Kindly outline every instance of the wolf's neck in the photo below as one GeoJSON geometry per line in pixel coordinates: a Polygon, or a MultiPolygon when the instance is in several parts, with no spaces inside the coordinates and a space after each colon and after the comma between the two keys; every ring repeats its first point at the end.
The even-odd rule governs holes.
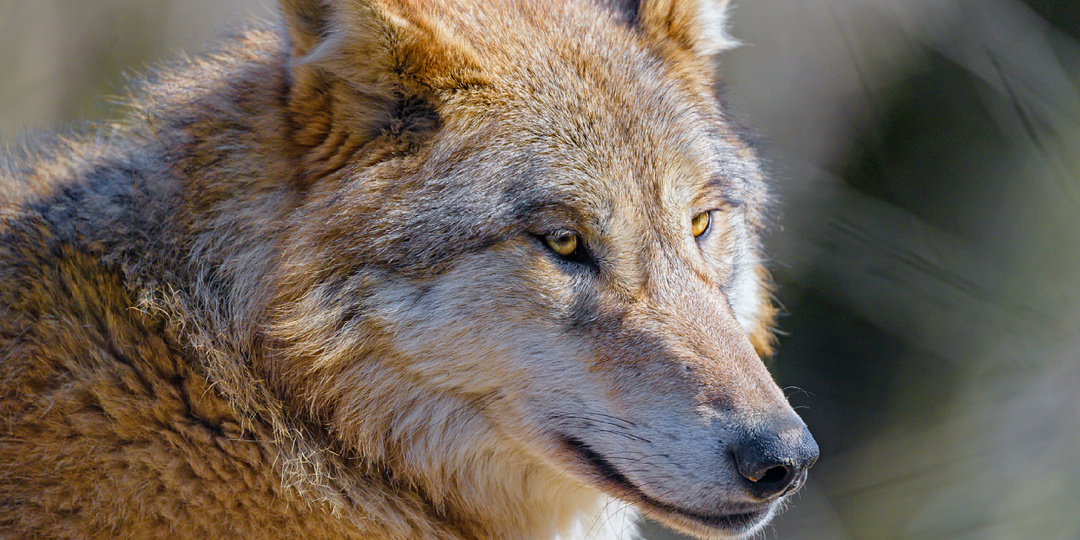
{"type": "MultiPolygon", "coordinates": [[[[493,538],[513,538],[543,540],[638,540],[638,529],[639,513],[632,505],[599,493],[587,487],[576,485],[566,485],[562,482],[548,485],[538,485],[542,480],[531,485],[521,486],[529,496],[523,500],[514,501],[511,505],[501,506],[506,500],[501,497],[482,497],[474,499],[474,503],[485,504],[486,516],[481,517],[481,522],[486,522],[486,530],[498,529],[498,524],[507,523],[507,516],[513,515],[519,519],[516,530],[508,529],[493,535],[493,538]]],[[[474,537],[467,530],[463,537],[474,537]]]]}
{"type": "MultiPolygon", "coordinates": [[[[628,505],[607,496],[567,474],[541,462],[529,450],[507,438],[486,414],[499,405],[475,402],[418,388],[404,380],[394,380],[388,368],[379,380],[368,378],[352,380],[346,385],[356,391],[353,395],[363,396],[368,407],[351,406],[346,396],[331,400],[345,406],[319,421],[330,428],[334,438],[351,448],[362,449],[365,462],[378,464],[382,475],[351,476],[354,486],[343,486],[343,493],[372,481],[391,498],[428,500],[428,506],[417,511],[438,517],[456,531],[452,536],[464,538],[513,538],[525,540],[612,540],[633,538],[637,513],[628,505]]],[[[351,497],[361,512],[376,520],[386,516],[376,509],[367,509],[367,500],[351,497]]]]}
{"type": "Polygon", "coordinates": [[[571,528],[558,536],[555,540],[628,540],[638,538],[638,529],[639,513],[634,507],[617,499],[605,498],[602,508],[599,512],[591,514],[583,514],[578,522],[571,528]]]}

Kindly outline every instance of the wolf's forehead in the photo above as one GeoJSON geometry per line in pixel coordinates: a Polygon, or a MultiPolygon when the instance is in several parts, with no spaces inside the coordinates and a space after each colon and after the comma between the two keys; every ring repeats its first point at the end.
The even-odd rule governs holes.
{"type": "Polygon", "coordinates": [[[711,86],[701,86],[701,80],[683,76],[685,69],[660,51],[605,1],[543,2],[496,0],[509,6],[455,14],[457,29],[474,47],[492,73],[491,87],[478,93],[476,102],[458,101],[464,124],[475,126],[475,119],[483,118],[479,143],[469,145],[477,173],[500,185],[498,190],[511,195],[517,209],[552,207],[551,201],[571,199],[571,206],[608,207],[604,202],[687,197],[706,184],[720,187],[724,196],[736,200],[747,199],[745,192],[759,191],[756,159],[724,121],[711,86]],[[482,173],[501,170],[496,179],[482,173]]]}
{"type": "Polygon", "coordinates": [[[700,88],[701,81],[679,75],[687,70],[627,18],[629,12],[620,0],[571,0],[556,2],[521,0],[491,0],[482,4],[452,0],[439,0],[440,16],[449,30],[475,58],[490,86],[470,115],[496,104],[508,116],[524,121],[516,128],[526,135],[533,129],[547,129],[539,136],[576,143],[590,150],[600,149],[597,143],[608,142],[610,152],[622,143],[659,151],[681,140],[679,135],[689,135],[693,125],[712,103],[710,89],[700,88]]]}
{"type": "Polygon", "coordinates": [[[738,183],[728,182],[729,170],[743,168],[738,150],[724,135],[728,131],[712,103],[697,99],[669,81],[640,81],[640,74],[629,74],[618,89],[584,79],[561,84],[522,97],[509,113],[504,130],[505,136],[526,151],[519,154],[517,186],[529,186],[533,180],[544,176],[546,189],[574,194],[624,198],[632,194],[651,198],[677,191],[694,191],[708,184],[727,189],[734,198],[738,183]]]}

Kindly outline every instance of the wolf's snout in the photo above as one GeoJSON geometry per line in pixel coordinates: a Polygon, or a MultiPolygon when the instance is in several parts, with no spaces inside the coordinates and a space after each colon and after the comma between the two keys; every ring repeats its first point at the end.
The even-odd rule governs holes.
{"type": "Polygon", "coordinates": [[[732,450],[736,466],[741,476],[747,480],[748,489],[753,497],[763,501],[772,500],[800,488],[805,481],[809,467],[816,461],[819,455],[819,450],[816,442],[804,424],[798,420],[783,422],[784,426],[780,428],[758,431],[747,435],[732,450]]]}

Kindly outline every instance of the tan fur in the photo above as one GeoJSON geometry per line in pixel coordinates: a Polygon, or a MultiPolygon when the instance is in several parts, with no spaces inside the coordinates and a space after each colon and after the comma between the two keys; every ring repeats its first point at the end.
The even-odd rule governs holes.
{"type": "Polygon", "coordinates": [[[282,0],[284,26],[248,31],[210,55],[162,69],[135,91],[127,123],[86,136],[46,139],[10,151],[0,164],[0,406],[0,527],[6,536],[73,538],[615,538],[631,534],[636,509],[701,538],[732,534],[693,519],[759,508],[724,449],[732,430],[763,430],[768,417],[795,418],[757,356],[771,349],[772,304],[758,246],[766,191],[753,152],[734,132],[715,101],[710,55],[729,44],[722,32],[725,2],[708,0],[570,1],[282,0]],[[590,261],[563,262],[543,247],[542,236],[564,229],[579,233],[590,261]],[[711,231],[698,240],[688,234],[692,216],[713,209],[711,231]]]}

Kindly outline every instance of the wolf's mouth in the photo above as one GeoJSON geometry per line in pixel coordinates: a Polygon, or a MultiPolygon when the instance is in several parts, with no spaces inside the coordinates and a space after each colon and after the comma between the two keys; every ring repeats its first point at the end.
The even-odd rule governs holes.
{"type": "Polygon", "coordinates": [[[636,486],[611,463],[581,440],[567,436],[561,436],[562,441],[567,448],[584,460],[593,470],[601,487],[611,494],[638,505],[645,511],[667,521],[671,521],[695,528],[705,528],[734,535],[744,534],[770,517],[772,511],[771,506],[767,504],[755,505],[741,505],[728,508],[729,513],[713,515],[704,514],[684,509],[652,498],[636,486]]]}

